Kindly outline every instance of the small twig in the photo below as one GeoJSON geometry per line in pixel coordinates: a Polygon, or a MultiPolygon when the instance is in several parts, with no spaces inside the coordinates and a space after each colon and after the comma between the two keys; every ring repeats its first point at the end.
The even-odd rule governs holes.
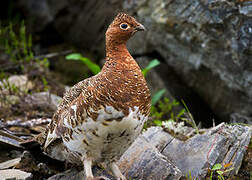
{"type": "Polygon", "coordinates": [[[65,51],[57,52],[43,55],[39,55],[34,57],[36,59],[51,58],[57,56],[65,55],[74,52],[71,50],[67,50],[65,51]]]}
{"type": "MultiPolygon", "coordinates": [[[[185,121],[187,122],[191,125],[193,125],[191,126],[195,129],[197,134],[199,134],[199,130],[198,126],[197,126],[195,121],[192,115],[189,110],[189,109],[183,99],[181,99],[182,103],[184,106],[187,112],[188,113],[184,115],[188,115],[188,118],[192,121],[185,121]]],[[[184,117],[182,120],[185,119],[186,120],[184,117]]]]}
{"type": "Polygon", "coordinates": [[[213,119],[213,127],[216,127],[215,123],[215,119],[213,119]]]}
{"type": "Polygon", "coordinates": [[[205,133],[207,130],[208,129],[199,129],[198,131],[195,129],[194,129],[189,133],[187,135],[188,137],[192,137],[193,135],[198,133],[201,134],[205,133]]]}
{"type": "Polygon", "coordinates": [[[23,123],[21,119],[20,119],[4,122],[3,121],[1,126],[8,127],[14,126],[21,127],[32,127],[41,125],[50,123],[51,121],[51,119],[49,118],[40,118],[36,119],[32,119],[24,122],[23,123]]]}

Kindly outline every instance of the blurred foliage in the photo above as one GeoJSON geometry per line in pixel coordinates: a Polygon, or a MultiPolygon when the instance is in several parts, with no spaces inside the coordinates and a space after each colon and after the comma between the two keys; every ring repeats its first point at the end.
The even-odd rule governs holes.
{"type": "MultiPolygon", "coordinates": [[[[8,80],[7,79],[6,75],[3,73],[1,73],[0,77],[2,77],[0,78],[4,80],[0,82],[0,89],[1,91],[6,89],[8,92],[8,94],[12,95],[16,94],[14,95],[19,95],[20,91],[21,92],[18,87],[15,86],[15,84],[10,84],[8,80]]],[[[0,99],[2,99],[3,98],[5,94],[0,93],[0,99]]],[[[27,93],[26,91],[25,93],[27,93]]]]}
{"type": "Polygon", "coordinates": [[[182,105],[176,100],[171,101],[170,99],[166,97],[162,99],[163,96],[165,92],[165,89],[161,89],[153,95],[152,100],[152,104],[150,114],[151,119],[145,123],[144,128],[147,128],[151,126],[160,126],[168,128],[167,125],[169,125],[169,122],[175,122],[177,123],[183,121],[195,129],[196,133],[199,134],[199,130],[193,117],[184,101],[182,99],[182,104],[185,108],[180,108],[178,107],[182,105]]]}
{"type": "Polygon", "coordinates": [[[156,106],[154,105],[158,104],[156,103],[160,101],[166,90],[164,89],[162,89],[160,90],[153,95],[152,98],[152,103],[151,101],[152,105],[152,106],[156,106]]]}
{"type": "Polygon", "coordinates": [[[81,54],[77,53],[73,53],[66,56],[67,61],[68,60],[78,60],[85,64],[88,68],[94,75],[98,74],[101,70],[101,68],[99,67],[100,66],[92,62],[89,58],[85,57],[84,58],[81,54]]]}
{"type": "Polygon", "coordinates": [[[42,59],[42,60],[35,57],[32,48],[32,38],[31,33],[27,35],[26,28],[23,20],[20,24],[15,24],[15,25],[10,22],[8,26],[4,26],[0,24],[0,50],[8,55],[11,62],[21,68],[21,73],[27,73],[35,68],[39,68],[39,66],[43,66],[41,67],[46,68],[49,66],[49,62],[46,58],[42,59]]]}
{"type": "Polygon", "coordinates": [[[160,64],[160,63],[157,59],[153,59],[155,60],[150,61],[148,65],[142,70],[143,75],[146,76],[149,71],[160,64]]]}
{"type": "Polygon", "coordinates": [[[31,50],[32,43],[32,39],[30,34],[27,39],[25,32],[26,30],[24,25],[24,21],[23,20],[19,29],[19,32],[14,32],[13,25],[11,22],[7,27],[1,27],[0,30],[0,40],[1,48],[9,55],[11,60],[13,61],[17,61],[17,59],[23,60],[25,61],[30,59],[33,58],[33,54],[31,50]],[[25,58],[24,59],[21,57],[25,56],[25,58]]]}
{"type": "Polygon", "coordinates": [[[175,100],[171,101],[171,100],[165,97],[163,100],[159,100],[156,105],[152,105],[151,108],[150,115],[152,119],[146,123],[145,128],[152,126],[162,126],[163,124],[163,122],[170,121],[176,121],[176,122],[182,119],[183,114],[184,116],[185,110],[186,109],[182,109],[177,113],[175,113],[175,108],[181,104],[179,102],[175,100]]]}
{"type": "MultiPolygon", "coordinates": [[[[34,55],[32,40],[32,35],[27,33],[24,21],[19,22],[15,24],[11,22],[7,25],[0,24],[0,50],[1,54],[0,59],[1,63],[0,64],[0,72],[1,74],[0,79],[4,86],[6,86],[1,88],[9,89],[9,91],[13,92],[13,87],[11,87],[6,83],[9,75],[16,74],[26,74],[30,77],[36,78],[37,79],[36,83],[40,85],[36,87],[35,91],[48,90],[49,86],[46,79],[46,73],[49,66],[49,62],[47,58],[39,58],[34,55]]],[[[9,93],[12,94],[14,93],[9,93]]]]}

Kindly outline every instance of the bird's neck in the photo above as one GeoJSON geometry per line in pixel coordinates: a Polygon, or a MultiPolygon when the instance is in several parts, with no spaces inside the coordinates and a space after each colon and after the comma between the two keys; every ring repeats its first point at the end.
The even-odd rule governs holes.
{"type": "Polygon", "coordinates": [[[121,43],[108,43],[110,44],[106,44],[106,57],[109,58],[113,58],[117,57],[122,58],[122,56],[130,56],[130,54],[127,48],[125,43],[119,44],[121,43]]]}
{"type": "Polygon", "coordinates": [[[140,70],[139,66],[129,52],[126,46],[126,43],[115,43],[107,44],[106,42],[106,60],[105,67],[114,69],[112,68],[114,67],[119,70],[119,69],[126,70],[131,70],[135,69],[136,70],[140,70]]]}

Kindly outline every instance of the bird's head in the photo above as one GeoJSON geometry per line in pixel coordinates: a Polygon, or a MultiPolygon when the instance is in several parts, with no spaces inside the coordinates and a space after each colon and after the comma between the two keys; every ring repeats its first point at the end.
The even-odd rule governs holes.
{"type": "Polygon", "coordinates": [[[128,39],[132,36],[138,31],[144,31],[145,29],[145,27],[136,20],[136,19],[129,15],[124,13],[119,13],[115,18],[108,28],[106,32],[106,41],[110,41],[110,43],[122,44],[126,43],[128,39]]]}

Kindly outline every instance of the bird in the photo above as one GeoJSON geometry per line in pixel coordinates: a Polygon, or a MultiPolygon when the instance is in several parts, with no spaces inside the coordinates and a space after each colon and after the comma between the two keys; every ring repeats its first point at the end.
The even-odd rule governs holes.
{"type": "Polygon", "coordinates": [[[123,154],[140,134],[144,124],[147,120],[150,112],[151,102],[151,95],[145,79],[138,64],[131,55],[127,48],[126,42],[138,31],[145,31],[145,27],[141,24],[133,17],[125,13],[118,13],[108,28],[105,34],[106,52],[105,62],[100,72],[92,77],[82,80],[67,91],[52,118],[52,120],[48,126],[44,144],[43,144],[45,152],[51,150],[52,154],[56,152],[51,149],[57,145],[61,147],[62,159],[72,163],[83,163],[86,179],[91,180],[102,179],[102,177],[94,177],[92,170],[92,165],[101,163],[105,165],[113,174],[117,178],[123,180],[127,180],[118,167],[117,162],[123,154]]]}

